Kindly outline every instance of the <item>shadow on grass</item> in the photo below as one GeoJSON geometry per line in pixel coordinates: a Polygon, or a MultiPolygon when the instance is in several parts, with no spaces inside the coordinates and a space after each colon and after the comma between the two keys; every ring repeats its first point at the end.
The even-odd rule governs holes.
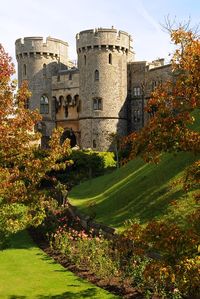
{"type": "Polygon", "coordinates": [[[97,296],[98,292],[98,290],[94,288],[88,288],[87,290],[81,291],[77,293],[71,292],[65,292],[61,294],[57,295],[49,296],[42,295],[37,296],[37,299],[65,299],[65,298],[69,299],[74,298],[74,299],[85,298],[94,298],[94,296],[97,296]]]}
{"type": "Polygon", "coordinates": [[[144,192],[139,196],[131,201],[123,207],[118,210],[116,215],[110,220],[110,224],[115,227],[123,225],[125,219],[140,219],[141,223],[145,223],[151,220],[160,218],[167,213],[170,203],[176,199],[180,198],[185,193],[181,190],[178,190],[169,194],[167,193],[167,189],[164,185],[164,187],[159,189],[159,192],[152,189],[148,189],[148,192],[144,192]]]}
{"type": "Polygon", "coordinates": [[[55,260],[53,258],[42,251],[43,252],[39,253],[35,254],[41,258],[41,260],[42,260],[46,261],[51,264],[57,264],[59,263],[55,260]]]}
{"type": "MultiPolygon", "coordinates": [[[[101,222],[117,227],[122,226],[125,220],[130,219],[138,218],[144,223],[154,218],[161,217],[167,212],[170,202],[179,198],[184,195],[181,185],[178,191],[176,187],[172,188],[169,188],[169,182],[181,174],[187,166],[197,159],[194,155],[187,153],[183,153],[176,156],[170,154],[165,156],[158,165],[153,164],[149,164],[145,167],[140,167],[137,172],[133,171],[134,175],[129,174],[125,179],[121,179],[121,174],[119,169],[118,183],[116,179],[116,181],[112,188],[107,190],[102,193],[103,185],[101,191],[102,196],[99,200],[95,200],[93,210],[96,215],[96,221],[101,222]],[[124,184],[120,184],[122,180],[124,184]]],[[[91,202],[89,201],[79,206],[85,213],[87,213],[87,204],[91,202]]],[[[132,166],[133,170],[135,169],[133,161],[123,170],[127,170],[127,174],[131,171],[128,167],[132,166]]],[[[101,185],[101,180],[99,177],[99,185],[101,185]]],[[[88,199],[90,199],[89,194],[88,199]]]]}
{"type": "Polygon", "coordinates": [[[37,246],[32,239],[27,230],[23,230],[11,235],[8,241],[8,247],[5,249],[30,249],[36,247],[38,247],[37,246]]]}
{"type": "MultiPolygon", "coordinates": [[[[95,288],[89,288],[86,290],[80,291],[76,293],[72,292],[68,292],[68,291],[61,294],[53,295],[38,295],[34,298],[37,299],[69,299],[94,298],[94,297],[98,298],[97,295],[99,294],[99,290],[95,288]]],[[[22,296],[16,295],[12,295],[7,299],[27,299],[30,297],[28,296],[22,296]]],[[[115,297],[113,294],[113,298],[115,297]]]]}

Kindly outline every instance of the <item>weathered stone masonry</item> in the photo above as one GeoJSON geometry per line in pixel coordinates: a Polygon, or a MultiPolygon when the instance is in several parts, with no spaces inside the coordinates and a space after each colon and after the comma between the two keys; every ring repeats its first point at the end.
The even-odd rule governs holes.
{"type": "Polygon", "coordinates": [[[43,121],[38,126],[42,133],[44,144],[51,134],[54,127],[61,126],[66,130],[75,134],[77,143],[81,148],[90,148],[101,151],[110,149],[109,133],[116,133],[123,136],[134,130],[139,130],[144,124],[148,117],[144,112],[144,107],[153,89],[157,84],[170,78],[171,74],[170,65],[164,65],[163,59],[156,60],[151,63],[134,61],[134,55],[131,36],[125,32],[114,29],[98,28],[99,29],[82,31],[76,35],[78,62],[78,68],[68,58],[68,43],[49,37],[44,41],[42,37],[28,37],[16,40],[16,55],[18,63],[18,80],[20,86],[23,80],[27,80],[32,95],[29,101],[29,108],[39,110],[43,117],[43,121]]]}

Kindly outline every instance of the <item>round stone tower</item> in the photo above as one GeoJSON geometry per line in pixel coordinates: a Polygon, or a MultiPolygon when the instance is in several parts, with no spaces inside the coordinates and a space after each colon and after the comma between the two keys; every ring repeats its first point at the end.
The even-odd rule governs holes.
{"type": "Polygon", "coordinates": [[[109,139],[109,133],[116,133],[120,135],[125,135],[127,130],[127,113],[126,109],[127,87],[127,63],[133,54],[131,45],[132,39],[128,33],[114,29],[98,28],[100,29],[82,31],[76,35],[78,59],[78,66],[80,73],[80,98],[81,104],[79,113],[81,140],[81,146],[84,148],[93,148],[101,151],[111,149],[111,143],[109,139]]]}
{"type": "Polygon", "coordinates": [[[55,104],[52,97],[52,76],[57,74],[58,70],[65,69],[68,64],[68,44],[60,40],[49,37],[44,41],[42,37],[24,37],[26,38],[16,40],[16,56],[18,64],[18,84],[21,85],[24,80],[28,81],[30,92],[31,90],[32,95],[28,102],[28,108],[32,109],[38,109],[44,118],[40,129],[44,137],[50,137],[52,130],[55,126],[55,104]]]}

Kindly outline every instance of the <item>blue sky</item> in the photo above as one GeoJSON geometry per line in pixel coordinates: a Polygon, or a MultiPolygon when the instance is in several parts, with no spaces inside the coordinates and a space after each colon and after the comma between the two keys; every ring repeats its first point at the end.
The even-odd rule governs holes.
{"type": "Polygon", "coordinates": [[[41,0],[3,0],[0,4],[0,29],[1,37],[0,42],[13,58],[15,54],[14,44],[16,39],[20,37],[31,36],[50,36],[61,39],[69,43],[69,54],[71,59],[76,59],[76,46],[75,35],[80,31],[93,28],[102,27],[110,28],[113,26],[118,29],[125,31],[132,35],[134,51],[136,52],[136,60],[151,60],[162,57],[168,59],[168,55],[172,50],[172,46],[170,43],[169,35],[163,31],[162,26],[165,22],[165,17],[168,16],[172,19],[176,18],[178,22],[186,21],[191,17],[191,25],[194,26],[198,24],[200,20],[200,0],[124,0],[41,0]]]}

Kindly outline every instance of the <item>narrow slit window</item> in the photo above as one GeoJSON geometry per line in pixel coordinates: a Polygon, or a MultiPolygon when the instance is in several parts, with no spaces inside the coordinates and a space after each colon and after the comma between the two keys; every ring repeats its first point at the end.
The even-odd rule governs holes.
{"type": "Polygon", "coordinates": [[[95,81],[99,81],[99,71],[97,70],[95,70],[95,81]]]}
{"type": "Polygon", "coordinates": [[[46,72],[47,72],[46,68],[46,64],[43,64],[43,76],[46,76],[46,72]]]}
{"type": "Polygon", "coordinates": [[[26,76],[27,74],[27,67],[25,63],[23,66],[23,75],[26,76]]]}
{"type": "Polygon", "coordinates": [[[96,142],[96,140],[93,140],[93,148],[96,148],[97,147],[96,142]]]}
{"type": "Polygon", "coordinates": [[[65,114],[65,118],[69,117],[68,116],[68,106],[65,106],[64,110],[65,114]]]}
{"type": "Polygon", "coordinates": [[[112,64],[112,54],[110,52],[109,57],[109,64],[113,65],[112,64]]]}

